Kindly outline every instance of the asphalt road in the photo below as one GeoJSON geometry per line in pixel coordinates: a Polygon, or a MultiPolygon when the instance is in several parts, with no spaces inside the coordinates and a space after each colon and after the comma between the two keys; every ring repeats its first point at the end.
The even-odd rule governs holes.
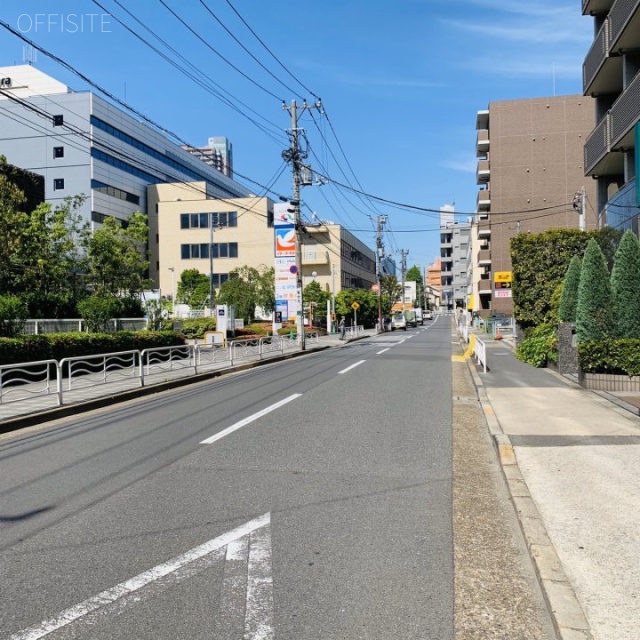
{"type": "Polygon", "coordinates": [[[0,638],[193,639],[201,638],[356,639],[452,639],[454,635],[454,585],[451,327],[443,317],[421,328],[389,334],[120,405],[0,439],[0,638]]]}
{"type": "Polygon", "coordinates": [[[0,640],[71,639],[253,639],[550,640],[557,638],[529,559],[466,362],[450,358],[463,352],[447,316],[439,316],[423,327],[386,334],[202,383],[0,436],[0,640]]]}

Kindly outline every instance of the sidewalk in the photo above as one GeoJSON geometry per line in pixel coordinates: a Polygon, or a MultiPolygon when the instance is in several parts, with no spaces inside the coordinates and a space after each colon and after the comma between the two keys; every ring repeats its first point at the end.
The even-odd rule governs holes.
{"type": "Polygon", "coordinates": [[[490,431],[494,439],[525,538],[562,640],[638,640],[640,633],[640,419],[634,412],[637,394],[621,398],[586,390],[565,377],[546,369],[536,369],[517,360],[508,344],[484,338],[487,345],[488,372],[483,373],[468,360],[490,431]],[[613,400],[625,402],[620,407],[613,400]]]}
{"type": "Polygon", "coordinates": [[[194,374],[192,368],[165,370],[158,374],[151,376],[145,386],[141,387],[138,378],[130,375],[107,384],[79,385],[71,391],[64,391],[64,406],[58,406],[55,389],[48,396],[40,392],[44,385],[38,383],[14,388],[23,394],[24,399],[16,402],[0,403],[0,434],[84,411],[100,408],[115,403],[160,392],[169,389],[267,363],[300,356],[306,353],[335,346],[340,346],[356,340],[376,335],[375,330],[369,330],[359,336],[341,340],[339,334],[331,334],[318,337],[318,346],[307,345],[307,351],[288,351],[281,355],[266,355],[262,360],[257,357],[249,357],[232,366],[224,361],[210,365],[204,373],[194,374]],[[29,392],[29,386],[37,388],[38,392],[29,392]]]}

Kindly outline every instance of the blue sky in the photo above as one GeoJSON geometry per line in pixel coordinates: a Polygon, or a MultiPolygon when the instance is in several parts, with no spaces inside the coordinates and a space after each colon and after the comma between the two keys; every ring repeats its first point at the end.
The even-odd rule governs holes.
{"type": "MultiPolygon", "coordinates": [[[[492,101],[581,93],[582,63],[592,40],[592,20],[581,15],[581,0],[324,0],[314,3],[293,3],[280,0],[117,0],[62,0],[44,3],[40,0],[3,0],[0,19],[193,146],[205,145],[209,136],[227,136],[234,144],[234,163],[238,180],[260,194],[264,185],[277,194],[291,195],[291,170],[283,165],[281,151],[288,146],[285,130],[292,122],[282,103],[322,100],[327,116],[306,111],[298,124],[306,130],[312,167],[332,180],[328,184],[303,188],[303,215],[341,223],[373,247],[376,215],[389,216],[384,248],[399,260],[399,250],[408,250],[407,266],[431,264],[439,255],[438,214],[397,207],[356,193],[351,188],[385,200],[433,210],[454,202],[457,212],[474,212],[478,186],[475,182],[475,115],[492,101]],[[210,86],[208,91],[176,69],[119,24],[116,17],[163,52],[210,86]],[[193,29],[189,31],[167,8],[171,9],[193,29]],[[181,61],[165,45],[182,55],[181,61]]],[[[0,66],[23,62],[24,41],[0,27],[0,66]]],[[[83,81],[40,52],[35,65],[78,91],[89,88],[83,81]]]]}

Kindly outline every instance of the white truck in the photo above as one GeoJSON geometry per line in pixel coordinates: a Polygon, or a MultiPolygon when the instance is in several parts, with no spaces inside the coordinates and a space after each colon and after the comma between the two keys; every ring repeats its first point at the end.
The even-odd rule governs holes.
{"type": "Polygon", "coordinates": [[[412,310],[416,313],[415,314],[416,324],[424,325],[424,317],[422,308],[417,307],[412,310]]]}

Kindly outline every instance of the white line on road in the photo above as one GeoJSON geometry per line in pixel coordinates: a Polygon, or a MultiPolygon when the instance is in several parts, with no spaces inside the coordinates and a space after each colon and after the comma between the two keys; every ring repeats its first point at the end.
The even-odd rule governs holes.
{"type": "MultiPolygon", "coordinates": [[[[270,524],[270,514],[268,513],[224,534],[100,593],[60,613],[55,617],[11,635],[7,640],[38,640],[64,627],[97,610],[111,605],[122,598],[130,600],[131,605],[138,601],[134,598],[130,595],[167,576],[166,582],[176,583],[189,576],[189,572],[180,573],[184,567],[219,550],[236,540],[270,524]]],[[[259,611],[251,610],[246,613],[245,627],[256,627],[256,618],[260,619],[264,630],[269,630],[272,619],[272,610],[259,611]]],[[[272,601],[272,595],[264,595],[258,604],[267,605],[272,601]]],[[[266,558],[259,570],[257,579],[262,578],[267,564],[266,558]]],[[[264,537],[261,537],[261,548],[257,551],[261,555],[265,555],[264,537]]],[[[268,634],[263,636],[245,636],[245,638],[269,638],[273,636],[268,634]]],[[[251,603],[247,593],[247,606],[251,603]]],[[[269,562],[270,566],[270,542],[269,544],[269,562]]],[[[253,595],[251,601],[255,600],[253,595]]]]}
{"type": "Polygon", "coordinates": [[[389,350],[389,347],[388,347],[384,349],[381,349],[383,350],[377,352],[377,355],[379,355],[389,350]]]}
{"type": "Polygon", "coordinates": [[[355,363],[343,370],[338,372],[338,374],[343,374],[356,367],[365,362],[366,362],[366,360],[362,360],[360,361],[355,363]]]}
{"type": "Polygon", "coordinates": [[[294,394],[244,419],[214,435],[202,441],[200,444],[210,444],[241,428],[274,410],[292,401],[301,396],[303,394],[294,394]]]}

